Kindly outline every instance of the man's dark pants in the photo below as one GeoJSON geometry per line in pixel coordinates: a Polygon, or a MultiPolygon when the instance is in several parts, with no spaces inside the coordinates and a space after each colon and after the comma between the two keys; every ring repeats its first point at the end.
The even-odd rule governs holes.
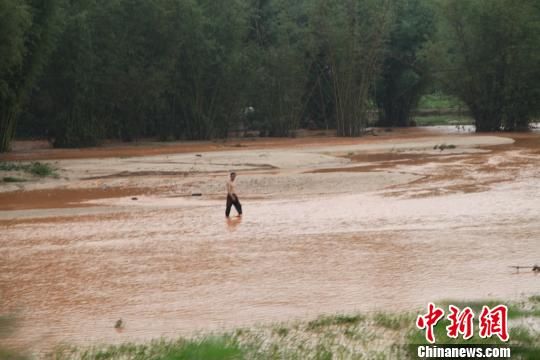
{"type": "Polygon", "coordinates": [[[235,208],[239,215],[243,214],[242,213],[242,208],[241,204],[238,199],[238,197],[233,198],[232,196],[228,194],[227,196],[226,207],[226,213],[225,211],[226,217],[229,217],[232,205],[233,207],[233,204],[235,208]]]}

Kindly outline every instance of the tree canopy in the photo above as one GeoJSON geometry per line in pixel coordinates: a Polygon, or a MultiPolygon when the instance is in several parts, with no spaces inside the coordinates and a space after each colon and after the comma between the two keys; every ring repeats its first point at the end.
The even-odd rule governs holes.
{"type": "Polygon", "coordinates": [[[439,79],[447,90],[458,97],[467,104],[475,120],[477,131],[494,131],[502,128],[509,130],[527,128],[531,116],[537,114],[540,104],[539,92],[540,70],[540,2],[533,0],[514,1],[510,0],[445,0],[438,9],[440,16],[438,37],[434,46],[433,65],[439,79]]]}
{"type": "Polygon", "coordinates": [[[383,126],[409,126],[410,118],[426,88],[433,85],[457,97],[468,106],[479,131],[525,129],[540,109],[540,3],[534,0],[302,0],[293,2],[277,0],[0,0],[0,151],[8,151],[14,135],[46,137],[57,147],[95,146],[105,139],[135,140],[146,137],[168,140],[225,138],[232,130],[256,130],[263,136],[290,136],[300,127],[335,129],[340,136],[360,136],[374,114],[378,114],[378,123],[383,126]]]}

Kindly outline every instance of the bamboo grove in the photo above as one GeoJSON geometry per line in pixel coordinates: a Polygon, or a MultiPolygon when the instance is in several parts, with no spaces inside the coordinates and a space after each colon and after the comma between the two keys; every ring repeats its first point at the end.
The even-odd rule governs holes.
{"type": "Polygon", "coordinates": [[[0,151],[8,151],[14,136],[46,137],[57,147],[95,146],[105,139],[133,140],[150,137],[165,140],[224,138],[234,129],[256,130],[263,136],[289,136],[298,128],[336,129],[339,136],[360,136],[372,118],[382,126],[409,126],[411,113],[427,88],[436,87],[459,98],[469,108],[479,131],[526,129],[540,108],[540,1],[530,0],[243,0],[0,0],[0,151]]]}

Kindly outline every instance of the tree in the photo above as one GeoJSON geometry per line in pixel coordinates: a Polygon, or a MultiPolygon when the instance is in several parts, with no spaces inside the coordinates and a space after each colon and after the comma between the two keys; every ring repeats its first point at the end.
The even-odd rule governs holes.
{"type": "Polygon", "coordinates": [[[305,11],[305,2],[292,3],[282,0],[264,0],[251,2],[248,35],[246,43],[246,70],[245,74],[247,79],[246,106],[254,107],[253,123],[247,126],[259,128],[262,135],[279,136],[285,136],[289,135],[298,128],[305,105],[302,98],[307,80],[307,66],[305,54],[306,48],[306,36],[307,21],[305,11]]]}
{"type": "Polygon", "coordinates": [[[48,134],[54,145],[63,147],[92,146],[106,138],[130,141],[145,137],[156,137],[161,140],[188,139],[208,139],[225,136],[238,125],[261,131],[261,135],[288,136],[301,126],[335,128],[340,136],[360,136],[378,106],[381,125],[405,127],[423,89],[429,80],[462,99],[476,118],[478,130],[525,128],[530,117],[540,111],[539,91],[540,71],[539,30],[540,2],[532,0],[457,0],[302,0],[294,2],[280,0],[0,0],[0,151],[8,150],[17,117],[22,117],[26,133],[48,134]],[[432,37],[435,21],[439,31],[432,37]],[[58,44],[48,61],[54,42],[58,44]]]}
{"type": "Polygon", "coordinates": [[[540,14],[538,1],[534,0],[513,1],[509,0],[444,0],[440,9],[441,25],[438,42],[435,47],[440,55],[431,57],[436,67],[446,70],[440,73],[440,80],[446,85],[446,89],[457,96],[467,104],[475,120],[476,131],[495,131],[502,128],[510,130],[527,128],[531,115],[538,111],[539,104],[540,56],[540,14]]]}
{"type": "Polygon", "coordinates": [[[2,55],[0,62],[0,152],[10,151],[10,143],[14,136],[17,117],[25,100],[48,58],[53,46],[54,34],[57,29],[56,18],[58,7],[58,1],[52,0],[30,0],[23,2],[19,0],[0,0],[0,48],[2,55]]]}
{"type": "Polygon", "coordinates": [[[242,41],[247,30],[245,11],[241,2],[234,0],[219,1],[199,0],[188,18],[189,37],[184,39],[177,55],[172,78],[171,90],[174,95],[171,99],[174,103],[174,110],[180,120],[181,136],[188,139],[209,139],[213,137],[225,137],[231,124],[239,115],[242,96],[242,41]]]}
{"type": "Polygon", "coordinates": [[[411,0],[407,1],[393,0],[396,14],[386,52],[382,72],[376,87],[376,99],[379,109],[379,126],[409,126],[411,110],[417,106],[420,97],[430,78],[430,75],[421,55],[422,48],[432,36],[436,28],[434,13],[431,7],[423,0],[411,0]]]}
{"type": "Polygon", "coordinates": [[[393,13],[391,1],[359,0],[338,1],[326,0],[320,0],[315,8],[320,7],[314,14],[312,33],[315,43],[327,54],[329,70],[332,83],[337,131],[338,136],[357,136],[361,135],[367,123],[370,107],[371,91],[375,80],[378,75],[384,51],[385,42],[389,34],[393,13]]]}
{"type": "Polygon", "coordinates": [[[49,124],[48,135],[54,146],[59,147],[93,146],[98,144],[103,135],[103,130],[98,123],[98,105],[96,101],[96,78],[97,58],[95,50],[95,34],[92,24],[92,13],[95,4],[85,0],[72,3],[70,7],[64,8],[63,17],[63,30],[58,40],[58,47],[52,55],[50,63],[46,70],[40,85],[42,97],[35,106],[39,107],[40,113],[49,124]]]}
{"type": "Polygon", "coordinates": [[[170,59],[174,50],[174,37],[169,33],[176,14],[176,1],[170,0],[100,0],[99,6],[93,11],[91,24],[95,38],[94,42],[96,56],[95,75],[95,108],[108,135],[126,141],[133,141],[154,131],[157,116],[156,111],[171,68],[170,59]]]}

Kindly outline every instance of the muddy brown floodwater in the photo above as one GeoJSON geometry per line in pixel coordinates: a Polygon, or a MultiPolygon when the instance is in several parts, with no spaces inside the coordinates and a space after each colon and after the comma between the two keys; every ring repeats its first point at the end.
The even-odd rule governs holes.
{"type": "Polygon", "coordinates": [[[540,134],[481,136],[443,133],[444,129],[415,137],[408,133],[400,143],[397,138],[339,143],[326,139],[318,146],[304,142],[221,152],[204,153],[196,159],[190,154],[160,154],[127,160],[104,159],[93,162],[68,156],[56,163],[68,179],[35,184],[17,192],[4,191],[0,196],[0,314],[13,313],[18,317],[18,330],[6,340],[9,344],[41,352],[63,343],[84,345],[147,340],[163,336],[172,337],[206,331],[317,316],[322,313],[362,311],[413,311],[429,302],[444,299],[518,298],[540,290],[540,277],[526,271],[516,275],[509,266],[540,264],[540,134]],[[245,212],[244,218],[223,218],[223,192],[226,170],[239,169],[238,185],[245,212]],[[433,150],[433,144],[458,144],[455,149],[433,150]],[[121,317],[126,328],[118,333],[113,326],[121,317]],[[179,175],[163,175],[172,162],[179,175]],[[126,176],[135,171],[144,172],[144,176],[126,176]],[[203,196],[188,196],[199,191],[203,196]]]}

